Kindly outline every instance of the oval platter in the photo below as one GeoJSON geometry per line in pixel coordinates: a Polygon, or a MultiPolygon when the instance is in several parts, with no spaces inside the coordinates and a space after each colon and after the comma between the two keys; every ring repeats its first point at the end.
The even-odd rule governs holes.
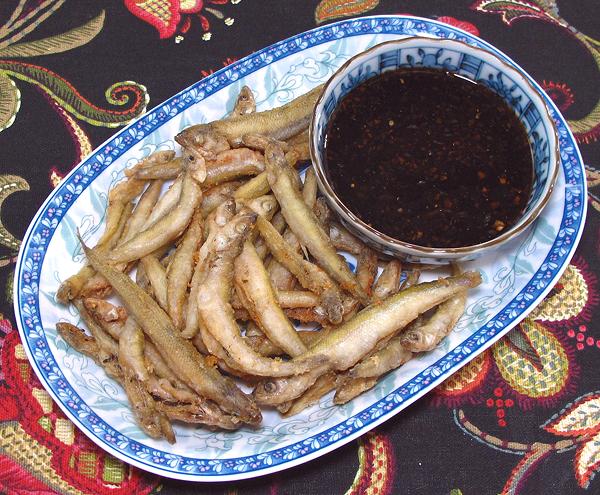
{"type": "Polygon", "coordinates": [[[75,313],[55,301],[55,293],[61,281],[78,270],[85,260],[74,235],[78,228],[87,242],[92,244],[100,236],[109,187],[123,177],[123,169],[158,149],[177,149],[173,137],[186,126],[223,117],[232,107],[237,94],[244,83],[254,89],[259,111],[281,105],[328,79],[346,59],[358,52],[389,39],[418,35],[456,39],[494,52],[511,64],[515,63],[486,42],[463,31],[431,20],[402,16],[376,16],[344,21],[317,28],[267,47],[219,71],[175,95],[116,134],[76,167],[44,202],[26,232],[17,263],[14,285],[14,303],[17,323],[26,353],[43,385],[65,413],[94,442],[113,455],[140,468],[170,478],[199,481],[223,481],[255,477],[289,468],[319,457],[347,443],[395,415],[443,381],[513,328],[544,298],[566,268],[582,234],[586,211],[585,171],[575,141],[564,120],[550,99],[546,98],[559,132],[561,168],[552,198],[538,221],[526,234],[493,255],[465,264],[464,269],[480,269],[484,283],[469,294],[466,312],[455,329],[436,350],[418,357],[380,381],[376,387],[345,405],[333,406],[331,393],[296,417],[284,418],[273,412],[265,412],[262,427],[234,432],[218,432],[176,425],[177,443],[173,445],[146,437],[135,424],[123,391],[96,366],[93,361],[72,350],[56,333],[55,324],[59,319],[79,323],[75,313]]]}

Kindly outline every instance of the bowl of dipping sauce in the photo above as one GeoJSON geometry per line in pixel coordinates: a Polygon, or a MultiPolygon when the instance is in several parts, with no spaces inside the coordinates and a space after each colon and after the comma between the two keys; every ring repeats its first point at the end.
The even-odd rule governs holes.
{"type": "Polygon", "coordinates": [[[505,244],[525,231],[537,218],[550,197],[558,172],[559,160],[557,131],[541,93],[521,69],[504,61],[493,53],[453,40],[413,37],[380,44],[351,58],[329,79],[315,107],[310,129],[311,156],[321,191],[344,225],[369,245],[382,253],[414,262],[439,263],[474,259],[505,244]]]}

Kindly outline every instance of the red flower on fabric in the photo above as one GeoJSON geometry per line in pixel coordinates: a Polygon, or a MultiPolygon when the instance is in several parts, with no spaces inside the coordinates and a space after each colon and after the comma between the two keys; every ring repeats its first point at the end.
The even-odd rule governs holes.
{"type": "MultiPolygon", "coordinates": [[[[206,34],[210,28],[210,23],[207,17],[203,13],[204,11],[209,12],[219,18],[223,17],[221,13],[211,8],[206,8],[204,0],[124,0],[124,5],[132,14],[156,28],[161,39],[169,38],[179,31],[181,33],[186,33],[191,26],[191,15],[198,17],[201,23],[202,29],[206,34]]],[[[227,4],[230,0],[206,0],[206,4],[219,5],[227,4]]]]}
{"type": "Polygon", "coordinates": [[[449,16],[442,16],[437,18],[438,21],[445,23],[463,30],[476,36],[480,35],[479,29],[473,24],[467,21],[457,19],[453,17],[449,16]]]}
{"type": "Polygon", "coordinates": [[[15,495],[35,495],[58,494],[49,485],[61,492],[74,491],[98,495],[124,495],[132,493],[143,495],[150,493],[157,485],[157,478],[121,462],[104,452],[73,426],[43,388],[27,361],[18,333],[13,330],[9,321],[1,319],[0,328],[6,335],[1,345],[1,368],[6,382],[0,386],[0,438],[12,438],[0,451],[0,492],[15,495]]]}
{"type": "Polygon", "coordinates": [[[576,478],[580,486],[587,489],[591,481],[600,469],[600,412],[600,393],[596,392],[580,397],[568,405],[558,414],[553,417],[543,426],[546,431],[562,437],[576,438],[580,443],[576,453],[574,465],[576,478]]]}
{"type": "MultiPolygon", "coordinates": [[[[222,66],[225,67],[232,64],[238,60],[239,59],[235,58],[227,57],[226,59],[222,61],[222,66]]],[[[205,70],[201,70],[200,72],[202,76],[203,77],[207,77],[212,74],[219,69],[210,68],[212,69],[205,70]]]]}
{"type": "Polygon", "coordinates": [[[542,83],[542,87],[562,112],[568,109],[574,102],[574,96],[572,91],[569,86],[564,83],[559,83],[544,80],[542,83]]]}
{"type": "Polygon", "coordinates": [[[57,495],[58,492],[50,489],[43,483],[32,475],[16,462],[4,456],[0,456],[0,492],[12,495],[57,495]]]}

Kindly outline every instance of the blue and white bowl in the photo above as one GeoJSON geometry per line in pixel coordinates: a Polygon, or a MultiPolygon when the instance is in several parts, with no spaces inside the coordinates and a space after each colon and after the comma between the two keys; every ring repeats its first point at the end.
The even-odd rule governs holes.
{"type": "Polygon", "coordinates": [[[559,164],[558,134],[542,94],[529,81],[524,71],[509,65],[493,53],[455,40],[412,37],[382,43],[349,59],[326,83],[322,94],[316,104],[310,130],[311,155],[321,191],[344,225],[365,242],[380,252],[413,262],[436,263],[471,260],[499,247],[524,232],[536,219],[548,201],[557,177],[559,164]],[[440,69],[458,74],[488,87],[504,99],[513,109],[526,130],[531,148],[534,166],[532,190],[529,200],[519,220],[509,229],[494,239],[479,244],[454,248],[423,247],[390,237],[366,224],[344,205],[331,186],[324,164],[324,143],[328,120],[344,96],[356,86],[375,76],[387,71],[412,67],[440,69]]]}

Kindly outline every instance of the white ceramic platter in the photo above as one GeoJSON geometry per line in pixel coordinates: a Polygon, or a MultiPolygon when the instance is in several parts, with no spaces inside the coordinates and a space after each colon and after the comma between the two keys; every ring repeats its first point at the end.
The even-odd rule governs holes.
{"type": "Polygon", "coordinates": [[[26,233],[17,264],[14,287],[14,303],[18,327],[30,361],[41,382],[70,419],[99,446],[124,461],[166,477],[199,481],[222,481],[254,477],[289,468],[318,457],[358,437],[403,410],[509,331],[541,301],[567,266],[582,233],[586,210],[586,188],[583,164],[572,135],[552,102],[547,98],[560,135],[561,168],[555,192],[543,214],[530,231],[498,253],[464,266],[482,271],[483,285],[470,292],[467,309],[454,332],[433,352],[422,355],[380,381],[375,388],[343,406],[332,406],[331,394],[323,398],[319,404],[294,417],[285,419],[272,412],[265,412],[262,427],[231,432],[213,432],[200,428],[176,425],[177,443],[173,445],[146,437],[135,424],[123,391],[90,360],[74,351],[56,334],[55,323],[61,319],[77,323],[77,315],[54,300],[60,282],[78,270],[85,260],[74,235],[77,228],[92,246],[101,233],[108,189],[123,176],[123,169],[158,149],[177,149],[173,137],[182,129],[193,123],[206,122],[223,117],[231,109],[239,89],[245,84],[254,89],[259,111],[281,105],[325,81],[347,58],[378,43],[395,38],[418,35],[452,38],[493,51],[511,64],[515,63],[485,42],[469,34],[437,22],[412,17],[384,16],[345,21],[321,27],[272,45],[202,80],[160,105],[115,135],[72,171],[43,204],[26,233]]]}

